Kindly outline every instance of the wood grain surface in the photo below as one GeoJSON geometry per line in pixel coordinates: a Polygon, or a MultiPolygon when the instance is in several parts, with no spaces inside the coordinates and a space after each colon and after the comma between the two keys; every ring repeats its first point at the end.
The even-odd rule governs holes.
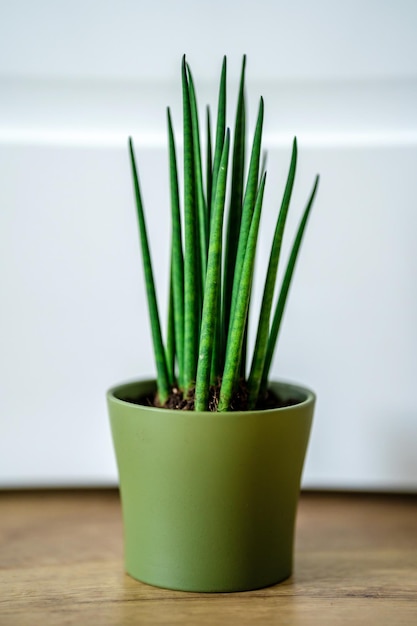
{"type": "Polygon", "coordinates": [[[120,625],[124,624],[177,625],[265,624],[270,625],[337,625],[341,624],[407,626],[417,625],[417,497],[370,495],[304,493],[301,498],[297,524],[295,570],[291,579],[279,585],[252,592],[225,594],[204,594],[169,591],[148,586],[132,579],[124,573],[121,514],[118,493],[112,490],[86,491],[1,492],[0,499],[0,626],[51,625],[120,625]]]}

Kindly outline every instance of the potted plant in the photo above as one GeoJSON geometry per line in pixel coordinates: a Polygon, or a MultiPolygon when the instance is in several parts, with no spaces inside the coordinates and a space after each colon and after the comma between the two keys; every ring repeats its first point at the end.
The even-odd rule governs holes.
{"type": "Polygon", "coordinates": [[[286,579],[292,571],[294,525],[302,470],[314,408],[315,394],[301,386],[269,381],[269,371],[295,264],[318,184],[317,177],[299,225],[275,304],[274,299],[281,244],[296,171],[297,143],[294,138],[289,171],[273,238],[254,350],[250,361],[247,346],[248,314],[257,241],[266,176],[261,160],[261,147],[264,105],[261,97],[248,167],[246,168],[245,56],[242,66],[233,140],[226,126],[226,57],[221,72],[215,140],[213,153],[208,108],[206,151],[203,159],[196,95],[192,74],[184,56],[182,63],[184,199],[180,202],[175,141],[169,108],[167,117],[169,142],[172,236],[168,325],[165,344],[162,335],[141,193],[132,139],[129,146],[157,374],[156,379],[114,386],[107,395],[111,426],[119,473],[125,537],[125,563],[127,572],[137,579],[157,586],[190,591],[234,591],[260,588],[286,579]],[[227,189],[229,185],[227,226],[223,228],[227,189]]]}

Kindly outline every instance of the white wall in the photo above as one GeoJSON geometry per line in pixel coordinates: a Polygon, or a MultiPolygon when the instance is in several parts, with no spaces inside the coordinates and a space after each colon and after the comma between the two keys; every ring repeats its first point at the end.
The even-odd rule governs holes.
{"type": "Polygon", "coordinates": [[[233,118],[236,86],[242,54],[246,51],[250,123],[253,128],[258,96],[264,94],[266,105],[265,143],[269,151],[267,192],[258,270],[264,269],[271,232],[289,160],[292,135],[298,134],[299,166],[289,228],[294,227],[317,171],[322,175],[320,189],[295,278],[274,367],[275,376],[303,382],[318,391],[318,405],[304,477],[305,486],[417,490],[417,405],[415,380],[417,371],[417,245],[417,45],[415,41],[417,5],[414,1],[292,2],[194,2],[186,0],[138,2],[0,0],[0,292],[0,485],[114,484],[116,475],[103,392],[115,382],[154,374],[126,146],[127,134],[135,137],[157,273],[161,282],[160,300],[164,307],[168,233],[167,157],[165,143],[165,106],[172,105],[178,133],[181,118],[180,59],[186,51],[198,86],[200,103],[215,105],[218,75],[223,53],[228,55],[231,92],[229,110],[233,118]]]}

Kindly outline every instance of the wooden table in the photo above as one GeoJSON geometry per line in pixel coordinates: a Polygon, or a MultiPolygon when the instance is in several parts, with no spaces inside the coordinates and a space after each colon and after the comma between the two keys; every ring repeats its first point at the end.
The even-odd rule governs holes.
{"type": "Polygon", "coordinates": [[[252,592],[225,594],[182,593],[154,588],[138,582],[124,574],[122,558],[122,531],[120,505],[117,492],[112,490],[94,491],[0,492],[0,626],[68,625],[75,624],[82,626],[134,624],[167,625],[282,625],[286,624],[315,625],[361,624],[382,626],[417,625],[417,496],[348,495],[304,493],[301,498],[297,526],[295,569],[293,577],[280,585],[252,592]]]}

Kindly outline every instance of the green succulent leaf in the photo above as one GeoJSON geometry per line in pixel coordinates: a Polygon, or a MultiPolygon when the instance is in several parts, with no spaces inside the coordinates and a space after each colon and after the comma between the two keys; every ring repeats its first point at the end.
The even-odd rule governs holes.
{"type": "Polygon", "coordinates": [[[184,390],[187,394],[192,388],[195,382],[197,364],[199,303],[201,282],[198,278],[198,266],[200,259],[198,247],[197,215],[195,203],[195,193],[196,189],[194,169],[194,157],[192,123],[188,78],[185,57],[184,55],[182,67],[184,153],[184,220],[185,242],[184,267],[184,390]]]}
{"type": "MultiPolygon", "coordinates": [[[[220,82],[218,101],[217,121],[216,128],[216,136],[212,177],[212,192],[211,199],[213,204],[217,183],[217,179],[224,143],[226,127],[226,85],[227,63],[226,57],[224,57],[222,67],[220,82]]],[[[211,219],[211,207],[210,209],[210,221],[211,219]]]]}
{"type": "Polygon", "coordinates": [[[249,402],[249,407],[254,408],[257,402],[266,355],[269,333],[270,317],[283,237],[287,215],[293,188],[295,176],[297,159],[297,142],[295,137],[293,142],[293,146],[290,166],[283,198],[277,221],[270,256],[269,264],[265,283],[262,303],[251,369],[248,382],[249,402]]]}
{"type": "Polygon", "coordinates": [[[183,55],[181,69],[183,125],[183,170],[179,177],[175,139],[170,109],[167,109],[171,219],[171,245],[167,331],[165,347],[163,341],[143,205],[132,140],[128,139],[147,296],[157,374],[157,393],[159,403],[165,404],[174,388],[178,387],[185,398],[194,402],[195,411],[208,411],[211,385],[220,386],[218,412],[234,410],[234,394],[238,385],[247,385],[249,408],[258,407],[267,390],[270,369],[297,259],[319,182],[317,177],[303,214],[292,246],[280,289],[275,296],[284,232],[294,184],[297,160],[297,143],[294,139],[289,170],[272,241],[253,353],[248,353],[248,322],[258,236],[266,179],[266,153],[262,148],[264,101],[260,99],[248,166],[246,162],[247,140],[245,90],[246,56],[243,55],[235,116],[233,142],[226,126],[227,79],[227,59],[223,58],[218,94],[215,140],[213,144],[209,106],[205,111],[206,138],[200,132],[198,103],[192,72],[183,55]],[[180,198],[179,180],[183,183],[183,198],[180,198]],[[251,367],[248,377],[246,360],[250,357],[251,367]],[[228,201],[227,220],[225,214],[226,197],[228,201]],[[229,152],[233,153],[229,167],[229,152]]]}
{"type": "Polygon", "coordinates": [[[317,176],[311,193],[297,231],[285,272],[277,304],[269,337],[265,361],[261,381],[261,387],[262,393],[266,392],[269,373],[281,323],[287,300],[287,298],[300,248],[309,216],[317,191],[319,180],[319,176],[317,176]]]}
{"type": "Polygon", "coordinates": [[[175,347],[175,334],[174,311],[173,291],[172,278],[172,272],[171,277],[169,294],[168,313],[167,331],[166,350],[166,358],[169,383],[171,388],[174,387],[175,381],[175,358],[176,354],[175,347]]]}
{"type": "Polygon", "coordinates": [[[167,113],[169,148],[169,162],[171,201],[172,242],[171,263],[172,297],[173,301],[172,305],[174,322],[176,354],[178,363],[178,381],[180,388],[183,388],[184,382],[184,262],[182,246],[182,234],[178,180],[175,141],[171,117],[169,107],[167,113]]]}
{"type": "Polygon", "coordinates": [[[193,146],[194,152],[194,173],[196,194],[199,238],[201,279],[202,291],[204,290],[204,286],[207,268],[207,259],[209,235],[209,231],[208,212],[204,195],[203,179],[199,128],[197,104],[194,84],[191,71],[188,65],[187,65],[192,127],[193,146]]]}
{"type": "Polygon", "coordinates": [[[243,57],[235,124],[231,189],[231,194],[227,228],[224,269],[224,284],[223,303],[224,333],[227,335],[229,324],[233,285],[240,228],[242,219],[244,179],[246,114],[245,109],[245,78],[246,56],[243,57]]]}
{"type": "Polygon", "coordinates": [[[206,108],[206,130],[207,134],[206,157],[206,201],[207,213],[208,221],[210,221],[210,213],[212,190],[212,166],[213,168],[212,159],[212,149],[211,126],[211,120],[210,109],[208,105],[206,108]]]}
{"type": "Polygon", "coordinates": [[[233,317],[235,308],[240,297],[240,286],[242,270],[246,253],[246,249],[254,211],[257,194],[258,186],[259,167],[261,148],[264,108],[263,97],[260,101],[257,121],[253,143],[249,168],[243,204],[241,223],[239,231],[239,237],[234,275],[230,316],[233,317]]]}
{"type": "Polygon", "coordinates": [[[132,139],[129,137],[129,148],[136,204],[144,272],[147,295],[149,313],[156,364],[157,372],[157,386],[160,404],[163,404],[167,399],[170,393],[170,389],[167,365],[162,337],[159,313],[158,308],[148,238],[138,175],[132,139]]]}
{"type": "Polygon", "coordinates": [[[239,287],[239,297],[230,320],[230,330],[227,343],[225,363],[218,408],[220,412],[230,410],[230,405],[239,371],[243,340],[246,326],[253,272],[259,226],[261,214],[266,175],[264,173],[256,198],[255,206],[251,223],[250,228],[241,275],[241,279],[239,287]]]}
{"type": "Polygon", "coordinates": [[[229,131],[227,131],[217,179],[217,184],[213,208],[210,237],[206,286],[204,297],[199,352],[195,398],[195,411],[204,411],[208,409],[208,402],[210,382],[210,376],[213,348],[215,337],[216,323],[220,291],[218,278],[220,273],[222,248],[223,219],[226,190],[230,135],[229,131]]]}

